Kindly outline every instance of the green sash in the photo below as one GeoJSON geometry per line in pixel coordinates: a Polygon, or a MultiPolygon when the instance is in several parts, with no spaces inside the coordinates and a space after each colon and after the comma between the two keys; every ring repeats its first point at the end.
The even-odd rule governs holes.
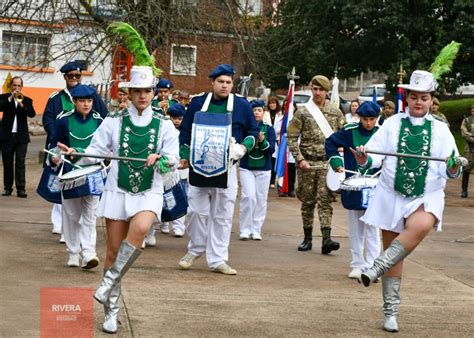
{"type": "Polygon", "coordinates": [[[266,124],[262,124],[260,131],[264,133],[264,140],[260,143],[257,142],[256,146],[249,152],[248,157],[248,164],[249,168],[260,168],[264,166],[266,162],[265,154],[266,153],[259,148],[263,145],[267,145],[267,142],[265,142],[267,139],[267,133],[268,127],[266,124]]]}
{"type": "MultiPolygon", "coordinates": [[[[395,176],[395,191],[399,192],[402,196],[409,198],[416,197],[423,195],[426,183],[426,178],[428,170],[429,161],[424,159],[406,158],[399,157],[397,161],[397,166],[395,176]]],[[[397,152],[400,153],[421,155],[426,156],[430,156],[430,152],[432,123],[427,118],[422,126],[414,126],[408,118],[401,118],[401,124],[397,152]]]]}
{"type": "MultiPolygon", "coordinates": [[[[126,157],[135,157],[145,159],[151,154],[156,153],[161,120],[153,115],[151,122],[146,126],[140,127],[133,124],[127,112],[122,118],[120,136],[120,144],[119,155],[126,157]]],[[[128,192],[135,194],[150,190],[152,185],[154,173],[154,166],[146,167],[144,162],[132,161],[119,161],[118,176],[118,186],[128,192]]]]}

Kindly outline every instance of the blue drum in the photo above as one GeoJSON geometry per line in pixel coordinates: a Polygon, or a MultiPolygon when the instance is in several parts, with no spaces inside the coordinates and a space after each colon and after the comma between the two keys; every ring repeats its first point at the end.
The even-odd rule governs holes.
{"type": "Polygon", "coordinates": [[[58,177],[59,173],[59,168],[53,168],[48,165],[44,165],[43,172],[41,176],[39,184],[36,191],[39,195],[47,201],[52,203],[61,204],[61,185],[58,177]]]}
{"type": "Polygon", "coordinates": [[[95,165],[73,170],[59,176],[63,198],[68,199],[76,198],[84,196],[93,195],[100,196],[104,190],[106,177],[107,177],[107,168],[102,165],[95,165]]]}
{"type": "Polygon", "coordinates": [[[161,218],[161,222],[166,222],[175,220],[181,218],[187,214],[188,203],[186,190],[181,181],[177,172],[165,174],[163,180],[164,184],[163,203],[161,218]]]}

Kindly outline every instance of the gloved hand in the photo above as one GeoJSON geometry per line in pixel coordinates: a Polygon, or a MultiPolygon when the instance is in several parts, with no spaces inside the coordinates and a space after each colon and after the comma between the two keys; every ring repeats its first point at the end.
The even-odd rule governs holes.
{"type": "Polygon", "coordinates": [[[237,143],[235,139],[232,136],[229,149],[229,156],[230,160],[238,161],[239,160],[245,155],[247,150],[245,146],[237,143]]]}
{"type": "Polygon", "coordinates": [[[458,156],[456,158],[455,153],[455,151],[453,150],[450,156],[447,160],[447,168],[450,169],[456,166],[467,166],[468,162],[466,158],[458,156]]]}

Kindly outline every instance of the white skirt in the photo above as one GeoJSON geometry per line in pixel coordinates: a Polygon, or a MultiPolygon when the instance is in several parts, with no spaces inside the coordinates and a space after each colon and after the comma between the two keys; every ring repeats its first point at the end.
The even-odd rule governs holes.
{"type": "Polygon", "coordinates": [[[420,197],[416,198],[405,198],[393,190],[384,189],[381,185],[377,185],[374,194],[370,200],[367,210],[360,220],[367,224],[381,229],[399,233],[403,231],[406,217],[407,218],[412,214],[423,204],[425,211],[433,214],[437,219],[435,226],[436,231],[442,231],[442,218],[444,207],[444,199],[445,195],[442,189],[427,193],[420,197]]]}
{"type": "Polygon", "coordinates": [[[117,191],[105,190],[102,195],[96,213],[97,217],[103,217],[114,220],[119,220],[128,221],[139,212],[144,211],[150,211],[155,213],[158,221],[160,220],[163,203],[163,194],[161,193],[147,192],[135,195],[133,195],[123,192],[117,191]]]}

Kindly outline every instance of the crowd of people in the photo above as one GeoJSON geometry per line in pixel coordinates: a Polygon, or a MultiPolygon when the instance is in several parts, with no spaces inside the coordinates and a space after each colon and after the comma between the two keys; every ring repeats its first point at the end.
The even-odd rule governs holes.
{"type": "MultiPolygon", "coordinates": [[[[188,236],[187,250],[178,263],[179,268],[188,271],[199,257],[205,256],[210,271],[226,275],[236,275],[237,271],[229,265],[229,248],[234,207],[237,202],[239,182],[241,190],[239,222],[239,240],[262,241],[269,189],[276,189],[275,167],[286,104],[273,95],[267,102],[259,99],[251,101],[233,93],[235,69],[227,64],[218,65],[210,74],[210,90],[192,97],[184,90],[174,90],[171,81],[153,76],[151,66],[132,66],[129,82],[120,83],[117,98],[107,107],[92,87],[81,84],[82,71],[80,63],[70,62],[61,68],[67,87],[49,97],[42,119],[47,135],[46,147],[50,150],[43,166],[52,177],[70,177],[59,191],[53,191],[51,219],[54,233],[62,233],[68,255],[66,265],[87,270],[95,268],[100,264],[96,249],[96,217],[104,217],[107,234],[103,278],[93,297],[104,306],[103,331],[117,333],[122,279],[145,247],[156,245],[155,229],[169,234],[171,228],[176,238],[188,236]],[[161,213],[173,203],[164,196],[166,176],[173,177],[187,198],[187,214],[163,223],[161,213]]],[[[297,197],[300,202],[304,239],[296,250],[307,251],[313,248],[314,212],[317,208],[321,237],[321,254],[327,255],[340,249],[340,243],[331,238],[334,193],[325,182],[329,171],[342,175],[344,180],[379,175],[377,186],[341,190],[341,202],[347,210],[351,256],[349,278],[357,279],[366,286],[381,279],[383,291],[384,330],[395,332],[399,330],[397,321],[403,261],[432,229],[441,230],[446,180],[461,175],[459,155],[445,116],[438,111],[439,101],[433,96],[437,83],[429,72],[414,71],[408,85],[401,85],[407,92],[407,110],[396,115],[394,102],[386,101],[383,108],[376,103],[352,101],[349,113],[345,115],[327,99],[332,84],[326,76],[316,75],[311,79],[312,105],[296,106],[287,130],[288,148],[288,193],[279,193],[279,197],[297,197]],[[374,149],[385,151],[386,155],[370,153],[374,149]],[[430,155],[447,161],[426,160],[430,155]],[[414,155],[410,157],[388,155],[392,153],[414,155]]],[[[26,197],[24,160],[29,140],[25,119],[35,115],[31,99],[20,95],[23,80],[17,76],[13,81],[13,93],[0,96],[0,108],[4,113],[1,136],[4,171],[4,196],[12,195],[14,176],[18,197],[26,197]],[[17,155],[13,176],[13,153],[17,155]]],[[[467,141],[465,155],[472,165],[474,150],[474,106],[469,117],[463,121],[462,132],[467,141]]],[[[462,197],[467,197],[469,167],[463,173],[462,197]]]]}

